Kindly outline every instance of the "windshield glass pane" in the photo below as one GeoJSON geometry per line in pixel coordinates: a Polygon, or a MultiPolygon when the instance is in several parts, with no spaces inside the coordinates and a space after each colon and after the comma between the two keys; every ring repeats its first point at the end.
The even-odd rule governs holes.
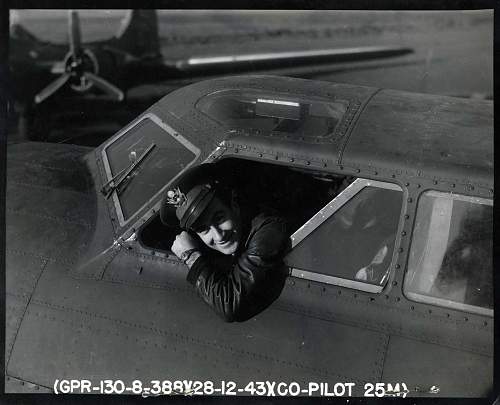
{"type": "Polygon", "coordinates": [[[128,167],[146,151],[154,142],[155,146],[149,154],[133,172],[132,178],[126,186],[118,195],[120,207],[125,221],[135,213],[165,185],[196,158],[196,154],[161,127],[150,119],[146,118],[133,127],[105,149],[111,171],[111,177],[128,167]]]}
{"type": "Polygon", "coordinates": [[[286,258],[286,263],[293,268],[326,275],[380,286],[386,282],[394,247],[402,203],[402,191],[372,187],[364,187],[295,247],[286,258]]]}
{"type": "Polygon", "coordinates": [[[197,108],[210,117],[230,129],[263,135],[272,134],[299,137],[325,137],[333,132],[347,110],[347,101],[306,100],[288,95],[281,96],[276,94],[270,95],[255,91],[242,91],[232,90],[209,95],[201,99],[197,104],[197,108]]]}
{"type": "Polygon", "coordinates": [[[419,202],[405,285],[405,292],[411,299],[459,309],[488,314],[482,308],[493,310],[493,277],[492,268],[493,228],[493,206],[485,200],[430,191],[421,196],[419,202]]]}

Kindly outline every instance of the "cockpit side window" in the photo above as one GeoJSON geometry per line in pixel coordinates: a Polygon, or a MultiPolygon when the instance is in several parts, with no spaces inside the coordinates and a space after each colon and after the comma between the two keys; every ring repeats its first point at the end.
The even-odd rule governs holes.
{"type": "MultiPolygon", "coordinates": [[[[388,279],[401,214],[403,193],[399,185],[327,173],[303,170],[243,159],[225,158],[216,163],[212,169],[218,180],[235,191],[238,205],[243,213],[256,213],[271,210],[285,219],[291,239],[292,249],[285,258],[285,263],[292,268],[292,275],[322,282],[345,286],[371,292],[381,292],[388,279]]],[[[156,215],[139,230],[139,242],[146,248],[168,253],[173,242],[180,229],[165,227],[156,215]]]]}
{"type": "MultiPolygon", "coordinates": [[[[278,214],[286,220],[288,231],[290,235],[294,232],[352,182],[353,178],[349,176],[340,176],[324,173],[308,172],[282,166],[242,159],[232,158],[225,158],[213,164],[213,172],[217,179],[225,184],[236,192],[236,198],[241,210],[252,215],[261,212],[270,210],[278,214]]],[[[169,228],[162,224],[157,214],[141,227],[139,234],[139,240],[144,247],[168,253],[176,235],[180,232],[180,228],[169,228]]]]}
{"type": "MultiPolygon", "coordinates": [[[[285,263],[292,268],[292,275],[322,282],[340,285],[371,292],[381,292],[388,279],[401,212],[403,192],[398,186],[393,184],[327,173],[302,170],[242,159],[227,158],[213,164],[214,175],[236,191],[238,203],[243,212],[259,212],[270,209],[285,218],[291,239],[292,249],[285,259],[285,263]]],[[[139,229],[139,240],[143,247],[168,254],[171,246],[180,229],[165,227],[157,214],[139,229]]]]}
{"type": "Polygon", "coordinates": [[[397,185],[363,179],[357,179],[315,215],[302,227],[292,235],[292,250],[284,260],[292,269],[292,276],[373,292],[381,292],[388,279],[402,206],[402,191],[397,185]]]}
{"type": "Polygon", "coordinates": [[[404,288],[405,293],[409,299],[486,315],[493,315],[493,275],[492,271],[493,227],[493,206],[491,200],[463,196],[433,191],[423,193],[419,200],[404,288]]]}
{"type": "Polygon", "coordinates": [[[153,114],[148,114],[139,121],[112,140],[103,150],[103,159],[108,181],[117,176],[115,182],[121,178],[137,160],[143,158],[121,185],[119,190],[114,191],[112,195],[120,222],[122,226],[164,188],[166,184],[193,163],[200,153],[198,148],[196,147],[153,114]]]}

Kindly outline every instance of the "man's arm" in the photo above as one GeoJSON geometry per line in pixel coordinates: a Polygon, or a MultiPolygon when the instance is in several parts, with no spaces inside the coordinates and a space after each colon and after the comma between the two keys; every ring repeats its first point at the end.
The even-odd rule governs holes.
{"type": "Polygon", "coordinates": [[[260,224],[253,228],[246,250],[240,255],[235,265],[228,271],[217,269],[206,256],[198,252],[192,253],[186,263],[190,268],[187,278],[188,282],[194,285],[201,298],[228,322],[234,321],[245,306],[250,304],[249,297],[257,289],[262,288],[267,276],[271,272],[280,270],[283,257],[288,245],[288,238],[285,221],[278,217],[269,217],[262,220],[260,224]]]}

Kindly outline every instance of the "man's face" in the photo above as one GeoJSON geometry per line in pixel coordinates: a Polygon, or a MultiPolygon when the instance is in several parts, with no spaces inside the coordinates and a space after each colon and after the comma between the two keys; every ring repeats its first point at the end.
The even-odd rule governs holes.
{"type": "Polygon", "coordinates": [[[238,216],[234,210],[228,207],[218,198],[215,197],[196,223],[194,230],[203,242],[209,247],[223,254],[228,255],[235,253],[239,245],[241,236],[240,233],[241,231],[238,216]]]}

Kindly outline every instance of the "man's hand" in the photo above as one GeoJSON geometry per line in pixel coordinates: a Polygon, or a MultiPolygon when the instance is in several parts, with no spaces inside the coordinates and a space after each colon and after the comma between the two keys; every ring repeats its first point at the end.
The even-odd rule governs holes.
{"type": "Polygon", "coordinates": [[[177,235],[175,240],[171,248],[172,252],[179,258],[181,258],[182,253],[190,249],[198,248],[199,246],[197,240],[186,231],[182,231],[181,233],[177,235]]]}

